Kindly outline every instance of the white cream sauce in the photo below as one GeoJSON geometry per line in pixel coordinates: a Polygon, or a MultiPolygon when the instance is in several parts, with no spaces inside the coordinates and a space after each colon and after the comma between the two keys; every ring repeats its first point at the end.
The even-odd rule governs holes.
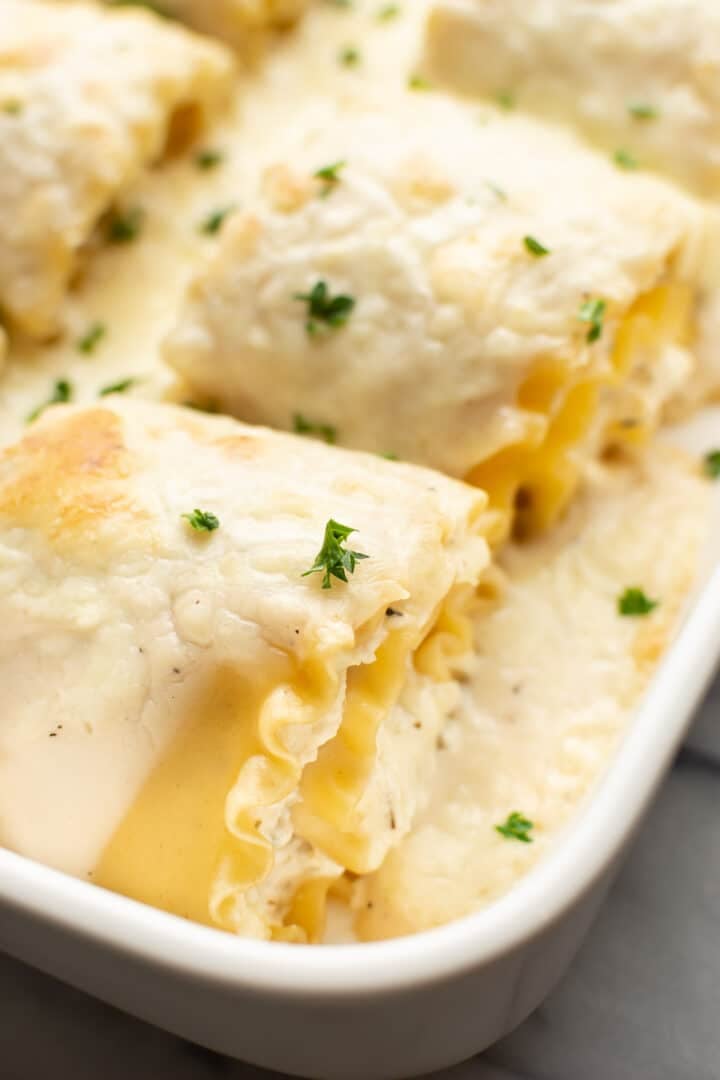
{"type": "Polygon", "coordinates": [[[660,658],[670,642],[698,568],[698,557],[707,534],[711,484],[680,458],[656,445],[635,466],[596,467],[563,523],[542,539],[524,546],[510,545],[499,559],[507,575],[507,593],[499,606],[477,622],[475,663],[463,710],[444,732],[430,802],[411,832],[375,875],[357,882],[353,899],[360,936],[371,939],[416,932],[468,913],[497,899],[553,847],[604,773],[660,658]],[[627,587],[641,587],[658,606],[646,617],[621,617],[617,602],[627,587]],[[501,836],[496,829],[514,812],[533,822],[529,843],[501,836]]]}

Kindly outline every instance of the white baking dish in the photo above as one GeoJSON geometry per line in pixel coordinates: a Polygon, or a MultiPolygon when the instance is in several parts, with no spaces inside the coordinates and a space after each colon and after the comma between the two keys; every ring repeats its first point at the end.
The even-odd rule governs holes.
{"type": "MultiPolygon", "coordinates": [[[[228,1055],[301,1076],[366,1080],[413,1076],[474,1055],[518,1024],[540,1003],[569,964],[604,897],[624,853],[689,724],[694,709],[720,657],[720,572],[717,568],[691,604],[681,631],[661,666],[614,763],[593,798],[547,859],[501,901],[477,914],[432,932],[385,943],[308,948],[243,940],[178,919],[0,850],[0,948],[133,1014],[228,1055]]],[[[694,425],[696,449],[708,446],[718,426],[718,413],[700,428],[694,425]]]]}

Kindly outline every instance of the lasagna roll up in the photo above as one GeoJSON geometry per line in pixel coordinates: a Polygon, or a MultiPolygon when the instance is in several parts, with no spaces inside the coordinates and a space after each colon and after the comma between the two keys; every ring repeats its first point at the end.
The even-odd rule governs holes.
{"type": "Polygon", "coordinates": [[[623,174],[564,134],[519,117],[484,114],[437,95],[417,92],[379,106],[322,117],[288,156],[292,163],[269,167],[257,202],[227,222],[216,257],[191,285],[178,325],[168,340],[166,356],[193,389],[243,419],[282,428],[330,425],[343,445],[393,454],[481,485],[509,520],[515,505],[521,530],[546,526],[566,504],[575,487],[582,461],[605,437],[637,437],[653,425],[663,404],[693,372],[692,344],[702,296],[699,271],[704,262],[703,215],[698,205],[657,180],[623,174]]]}
{"type": "Polygon", "coordinates": [[[100,219],[127,192],[144,167],[185,146],[200,131],[206,119],[220,106],[230,86],[233,65],[224,48],[138,9],[113,10],[82,3],[57,4],[28,0],[0,0],[0,220],[2,224],[2,250],[0,254],[0,312],[20,330],[36,338],[50,337],[60,329],[62,302],[78,265],[78,258],[100,219]]]}
{"type": "Polygon", "coordinates": [[[246,935],[304,940],[319,934],[326,889],[346,869],[359,873],[375,869],[410,827],[433,768],[437,736],[461,694],[456,678],[471,644],[469,612],[489,561],[485,495],[427,471],[167,405],[117,400],[112,406],[54,408],[0,458],[0,579],[6,600],[0,635],[0,663],[5,701],[0,729],[0,836],[5,846],[171,912],[246,935]]]}
{"type": "Polygon", "coordinates": [[[631,161],[664,172],[705,195],[720,195],[720,9],[714,0],[506,0],[436,0],[427,25],[425,65],[429,76],[465,93],[508,97],[519,107],[576,126],[625,162],[631,161]]]}

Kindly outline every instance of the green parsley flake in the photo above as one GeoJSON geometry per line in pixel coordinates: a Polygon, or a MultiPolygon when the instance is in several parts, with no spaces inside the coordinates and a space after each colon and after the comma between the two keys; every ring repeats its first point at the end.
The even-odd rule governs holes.
{"type": "Polygon", "coordinates": [[[140,207],[134,207],[124,211],[116,211],[109,219],[107,227],[107,238],[110,243],[117,244],[123,244],[132,242],[138,237],[144,222],[144,210],[140,207]]]}
{"type": "Polygon", "coordinates": [[[320,168],[313,174],[314,178],[323,182],[323,188],[321,193],[322,197],[327,197],[341,181],[340,173],[346,166],[346,162],[342,160],[320,168]]]}
{"type": "Polygon", "coordinates": [[[205,171],[213,169],[220,165],[224,159],[224,155],[222,151],[212,148],[205,148],[196,153],[194,159],[196,165],[198,169],[205,171]]]}
{"type": "Polygon", "coordinates": [[[48,407],[54,404],[66,403],[72,400],[73,394],[73,387],[71,382],[64,378],[59,379],[55,382],[50,396],[47,401],[36,407],[26,418],[26,422],[30,423],[37,419],[48,407]]]}
{"type": "Polygon", "coordinates": [[[329,589],[333,586],[330,578],[334,577],[343,582],[348,583],[347,573],[354,573],[358,561],[369,559],[368,555],[355,551],[343,548],[343,544],[356,530],[330,519],[327,523],[324,536],[323,544],[312,567],[301,575],[305,577],[317,573],[323,573],[322,589],[329,589]]]}
{"type": "Polygon", "coordinates": [[[296,434],[312,436],[320,438],[330,445],[334,445],[337,441],[337,429],[333,426],[327,424],[314,422],[310,421],[301,414],[295,413],[293,419],[293,429],[296,434]]]}
{"type": "Polygon", "coordinates": [[[93,353],[98,345],[106,335],[107,331],[107,327],[102,322],[94,322],[88,328],[82,336],[76,341],[76,347],[79,352],[89,355],[93,353]]]}
{"type": "Polygon", "coordinates": [[[550,254],[550,250],[542,244],[542,243],[532,236],[529,235],[524,237],[523,241],[527,251],[536,257],[542,257],[550,254]]]}
{"type": "Polygon", "coordinates": [[[588,343],[594,343],[602,336],[607,305],[605,300],[596,298],[597,299],[590,299],[582,303],[578,313],[578,317],[581,321],[591,324],[587,334],[587,339],[588,343]]]}
{"type": "Polygon", "coordinates": [[[511,91],[501,91],[496,96],[496,103],[502,108],[507,111],[513,110],[516,105],[516,97],[511,91]]]}
{"type": "Polygon", "coordinates": [[[204,532],[209,533],[216,530],[220,527],[220,522],[217,516],[212,512],[195,509],[190,513],[181,515],[183,519],[187,520],[192,529],[197,532],[204,532]]]}
{"type": "Polygon", "coordinates": [[[518,812],[509,813],[505,823],[495,826],[495,830],[502,836],[507,839],[515,840],[525,843],[532,843],[533,839],[529,834],[534,827],[534,823],[518,812]]]}
{"type": "Polygon", "coordinates": [[[498,185],[489,180],[485,180],[484,182],[487,188],[501,201],[507,201],[508,196],[506,191],[498,185]]]}
{"type": "Polygon", "coordinates": [[[1,109],[4,114],[16,116],[19,115],[22,111],[23,106],[20,100],[16,99],[8,99],[2,103],[1,109]]]}
{"type": "Polygon", "coordinates": [[[387,3],[378,9],[376,17],[378,21],[384,22],[392,20],[399,16],[401,9],[399,4],[395,3],[387,3]]]}
{"type": "Polygon", "coordinates": [[[354,298],[344,295],[331,297],[326,282],[321,280],[317,282],[309,293],[299,293],[294,295],[294,299],[306,303],[308,308],[308,317],[306,323],[307,333],[312,336],[318,333],[322,325],[330,329],[338,329],[344,326],[353,310],[356,302],[354,298]]]}
{"type": "Polygon", "coordinates": [[[428,91],[432,89],[432,86],[430,82],[420,74],[412,74],[408,80],[408,89],[415,91],[428,91]]]}
{"type": "Polygon", "coordinates": [[[620,148],[615,151],[613,158],[616,164],[621,168],[628,170],[636,170],[639,166],[638,161],[632,153],[626,149],[620,148]]]}
{"type": "Polygon", "coordinates": [[[720,448],[707,453],[704,458],[704,469],[707,476],[714,480],[720,479],[720,448]]]}
{"type": "Polygon", "coordinates": [[[621,616],[638,617],[649,615],[659,605],[659,601],[649,599],[643,590],[637,587],[628,587],[625,591],[618,599],[618,611],[621,616]]]}
{"type": "Polygon", "coordinates": [[[233,204],[226,207],[217,209],[209,214],[200,224],[200,231],[205,234],[210,235],[214,235],[218,233],[222,227],[228,215],[234,211],[235,205],[233,204]]]}
{"type": "Polygon", "coordinates": [[[628,104],[628,111],[633,118],[638,120],[647,121],[658,118],[660,112],[658,108],[648,103],[638,102],[628,104]]]}
{"type": "Polygon", "coordinates": [[[342,48],[338,56],[338,60],[341,65],[348,68],[353,68],[358,66],[361,61],[361,53],[356,47],[349,45],[342,48]]]}
{"type": "Polygon", "coordinates": [[[137,383],[138,379],[135,377],[127,377],[101,388],[98,392],[98,397],[103,397],[119,393],[124,393],[137,383]]]}

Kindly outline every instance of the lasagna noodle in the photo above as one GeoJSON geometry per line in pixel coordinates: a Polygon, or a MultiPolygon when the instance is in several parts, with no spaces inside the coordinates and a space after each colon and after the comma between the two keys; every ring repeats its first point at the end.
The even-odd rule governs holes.
{"type": "Polygon", "coordinates": [[[40,339],[57,333],[61,325],[63,298],[78,268],[78,258],[102,215],[127,194],[144,167],[186,147],[223,102],[231,84],[232,62],[222,47],[139,9],[111,10],[84,3],[60,4],[28,0],[0,0],[0,219],[3,223],[3,246],[0,255],[0,309],[18,329],[40,339]]]}
{"type": "Polygon", "coordinates": [[[694,461],[655,444],[612,466],[594,466],[582,492],[559,527],[528,544],[509,546],[498,560],[507,580],[502,603],[486,610],[477,622],[476,653],[459,716],[447,726],[428,800],[411,831],[390,853],[378,872],[344,885],[344,894],[354,912],[359,939],[373,940],[413,933],[459,918],[496,900],[548,853],[560,833],[577,816],[580,806],[604,771],[672,635],[695,576],[707,530],[710,489],[694,461]],[[659,605],[646,619],[620,618],[616,601],[629,585],[641,586],[659,605]],[[516,811],[533,822],[530,844],[500,837],[495,828],[516,811]]]}
{"type": "Polygon", "coordinates": [[[388,851],[409,828],[421,802],[434,764],[436,740],[447,718],[458,703],[459,687],[453,682],[454,664],[468,656],[472,645],[470,611],[472,607],[466,586],[450,594],[427,636],[421,642],[417,633],[396,632],[378,651],[374,663],[351,671],[339,734],[321,749],[317,760],[306,768],[301,783],[301,799],[294,809],[293,818],[298,832],[349,870],[360,875],[380,866],[388,851]]]}
{"type": "Polygon", "coordinates": [[[609,424],[628,421],[612,437],[651,430],[666,402],[692,374],[697,313],[710,272],[703,209],[662,182],[624,174],[565,135],[528,120],[489,113],[480,118],[472,107],[434,95],[413,94],[350,109],[313,116],[282,162],[268,170],[255,203],[227,223],[217,253],[191,286],[178,325],[167,340],[166,357],[196,394],[247,420],[284,428],[306,421],[332,425],[340,442],[427,465],[487,487],[508,528],[517,502],[520,529],[550,524],[572,496],[583,462],[595,453],[609,424]],[[310,311],[308,298],[320,282],[327,297],[346,296],[356,301],[343,326],[327,326],[310,311]],[[640,416],[618,390],[640,380],[649,406],[640,416]],[[595,331],[585,319],[594,300],[600,305],[600,322],[595,331]],[[313,175],[331,162],[340,163],[331,181],[313,175]],[[550,251],[544,257],[531,250],[535,239],[550,251]]]}
{"type": "Polygon", "coordinates": [[[530,5],[523,0],[436,0],[427,23],[424,66],[429,77],[463,92],[506,99],[518,107],[576,126],[611,153],[623,151],[644,166],[660,170],[706,196],[720,192],[720,12],[714,0],[548,0],[530,5]]]}
{"type": "Polygon", "coordinates": [[[490,560],[485,536],[491,525],[484,494],[424,470],[174,407],[119,399],[100,408],[56,407],[0,458],[0,578],[9,605],[0,635],[0,667],[7,700],[0,732],[0,817],[5,845],[177,914],[254,936],[302,939],[319,935],[324,892],[350,863],[332,837],[343,835],[349,852],[370,830],[363,814],[356,820],[334,801],[333,775],[318,755],[339,739],[355,774],[354,799],[385,791],[387,775],[406,776],[403,752],[415,771],[400,783],[395,823],[373,833],[372,869],[410,826],[419,795],[411,778],[431,767],[432,741],[409,724],[410,712],[421,702],[431,730],[443,724],[456,698],[454,675],[470,642],[464,613],[490,560]],[[313,563],[330,517],[357,528],[351,545],[367,555],[349,580],[324,591],[317,576],[301,576],[313,563]],[[197,506],[218,513],[221,527],[209,534],[196,533],[182,517],[197,506]],[[302,819],[306,772],[315,761],[310,812],[302,819]],[[101,826],[92,817],[99,783],[107,787],[101,826]],[[92,789],[85,793],[84,771],[89,753],[95,754],[92,789]],[[50,801],[57,807],[51,828],[42,809],[50,801]],[[72,853],[63,846],[68,830],[75,836],[72,853]]]}

